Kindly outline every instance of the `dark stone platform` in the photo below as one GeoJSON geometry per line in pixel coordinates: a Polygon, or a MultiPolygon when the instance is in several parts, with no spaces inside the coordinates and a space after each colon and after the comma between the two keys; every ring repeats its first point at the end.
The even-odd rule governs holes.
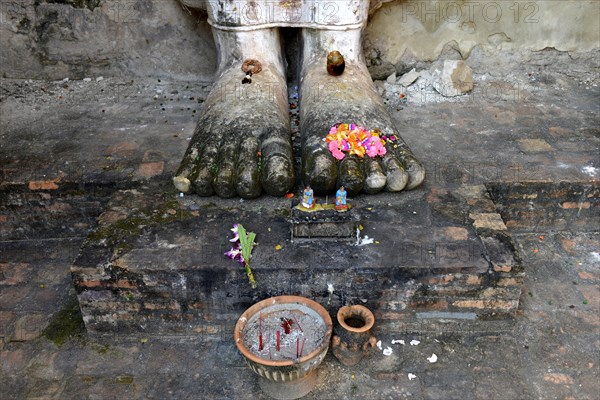
{"type": "Polygon", "coordinates": [[[332,204],[320,204],[318,199],[315,207],[319,207],[319,210],[308,210],[304,209],[299,206],[299,201],[292,201],[291,215],[288,221],[290,225],[291,235],[291,240],[317,239],[321,239],[331,238],[337,240],[347,239],[350,240],[357,239],[360,228],[360,214],[351,205],[346,211],[337,211],[332,204]]]}
{"type": "Polygon", "coordinates": [[[285,294],[301,295],[321,302],[332,314],[343,304],[364,304],[374,312],[379,326],[395,326],[432,315],[460,319],[489,318],[513,315],[518,306],[523,276],[523,267],[504,225],[483,185],[459,186],[456,190],[421,189],[392,198],[389,194],[352,199],[353,211],[347,218],[361,220],[360,241],[314,239],[299,241],[290,241],[289,221],[292,216],[289,200],[272,198],[259,201],[218,200],[162,193],[153,187],[116,192],[102,215],[97,229],[91,233],[72,269],[73,278],[88,331],[97,333],[214,334],[230,329],[242,312],[252,304],[267,297],[285,294]],[[258,287],[251,290],[242,267],[222,254],[229,249],[230,227],[239,222],[258,236],[251,263],[258,287]]]}

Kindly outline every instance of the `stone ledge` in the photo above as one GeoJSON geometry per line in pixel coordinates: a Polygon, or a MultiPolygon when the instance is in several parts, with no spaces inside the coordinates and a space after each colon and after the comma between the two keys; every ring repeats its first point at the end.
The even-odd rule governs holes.
{"type": "Polygon", "coordinates": [[[264,298],[284,294],[300,295],[311,298],[326,306],[331,313],[343,304],[365,304],[371,308],[382,326],[414,320],[417,312],[437,311],[473,313],[479,318],[512,316],[518,307],[522,266],[506,231],[473,227],[469,215],[490,211],[488,192],[462,187],[458,192],[414,190],[392,204],[370,205],[370,197],[353,199],[353,214],[343,215],[353,223],[361,222],[361,237],[370,236],[374,242],[364,245],[345,240],[290,240],[290,203],[283,199],[273,199],[268,210],[261,201],[243,203],[222,201],[216,206],[211,200],[187,196],[181,200],[175,193],[157,194],[155,188],[149,187],[140,190],[116,192],[104,213],[119,212],[119,218],[106,220],[90,235],[72,269],[72,275],[88,331],[92,333],[136,333],[163,335],[192,335],[198,332],[218,332],[221,325],[235,320],[250,305],[264,298]],[[230,228],[233,223],[242,223],[248,230],[256,232],[258,245],[254,250],[251,264],[258,286],[251,290],[242,268],[222,254],[229,249],[230,228]]]}

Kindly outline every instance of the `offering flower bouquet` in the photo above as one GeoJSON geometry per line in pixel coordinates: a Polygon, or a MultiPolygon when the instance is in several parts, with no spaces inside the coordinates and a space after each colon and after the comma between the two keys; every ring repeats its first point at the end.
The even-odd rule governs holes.
{"type": "Polygon", "coordinates": [[[345,157],[345,153],[357,155],[358,157],[362,158],[366,155],[372,158],[385,155],[387,151],[385,145],[387,141],[396,141],[396,135],[382,136],[380,130],[368,130],[364,127],[353,124],[347,124],[341,123],[333,126],[325,139],[328,144],[329,150],[336,159],[340,160],[345,157]]]}
{"type": "Polygon", "coordinates": [[[253,242],[256,236],[255,232],[247,232],[241,224],[234,224],[232,229],[229,229],[233,232],[234,236],[230,241],[236,245],[224,254],[233,260],[238,261],[243,266],[245,270],[252,288],[256,288],[256,283],[249,263],[251,256],[252,250],[257,243],[253,242]]]}

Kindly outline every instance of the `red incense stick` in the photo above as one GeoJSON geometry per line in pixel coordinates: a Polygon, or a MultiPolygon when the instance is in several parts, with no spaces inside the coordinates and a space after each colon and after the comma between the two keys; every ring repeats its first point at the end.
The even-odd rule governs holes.
{"type": "Polygon", "coordinates": [[[306,339],[305,337],[303,340],[303,341],[300,351],[300,357],[302,357],[302,355],[306,339]]]}
{"type": "Polygon", "coordinates": [[[262,314],[260,314],[259,317],[259,351],[262,351],[263,349],[263,345],[262,326],[262,314]]]}
{"type": "Polygon", "coordinates": [[[303,330],[297,320],[295,316],[293,316],[294,319],[297,325],[301,332],[303,332],[303,330]]]}
{"type": "Polygon", "coordinates": [[[276,333],[276,350],[279,351],[280,351],[280,348],[281,334],[279,330],[277,330],[276,333]]]}

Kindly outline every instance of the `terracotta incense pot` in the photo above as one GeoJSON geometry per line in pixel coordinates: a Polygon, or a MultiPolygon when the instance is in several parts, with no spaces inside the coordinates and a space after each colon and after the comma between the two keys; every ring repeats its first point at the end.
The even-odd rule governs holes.
{"type": "Polygon", "coordinates": [[[338,311],[337,316],[337,320],[332,341],[332,349],[333,353],[340,362],[347,366],[353,366],[359,363],[369,349],[369,347],[374,347],[377,341],[376,337],[371,335],[371,330],[373,327],[375,320],[373,313],[366,307],[359,305],[341,307],[338,311]]]}
{"type": "Polygon", "coordinates": [[[278,296],[261,301],[246,310],[239,319],[234,330],[234,338],[237,348],[244,357],[252,370],[258,375],[261,388],[267,395],[276,399],[297,399],[309,393],[316,384],[316,370],[326,355],[332,334],[332,321],[326,310],[319,304],[307,298],[296,296],[278,296]]]}

